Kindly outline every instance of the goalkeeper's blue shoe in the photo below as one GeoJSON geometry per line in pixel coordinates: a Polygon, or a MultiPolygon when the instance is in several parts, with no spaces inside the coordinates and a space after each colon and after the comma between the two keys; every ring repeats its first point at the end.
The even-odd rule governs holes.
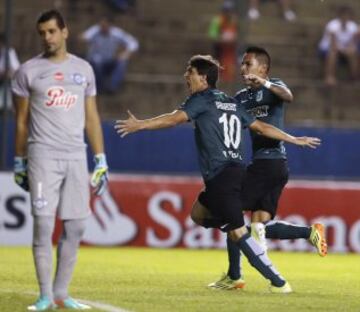
{"type": "Polygon", "coordinates": [[[46,296],[40,296],[36,302],[34,304],[27,307],[27,310],[32,311],[44,311],[55,308],[55,305],[53,301],[46,296]]]}
{"type": "Polygon", "coordinates": [[[73,309],[82,310],[86,310],[91,309],[91,307],[87,305],[81,303],[70,297],[67,298],[63,300],[55,300],[56,307],[58,308],[73,309]]]}
{"type": "Polygon", "coordinates": [[[293,291],[289,283],[287,281],[282,287],[278,287],[271,285],[270,286],[270,292],[272,293],[285,294],[293,292],[293,291]]]}

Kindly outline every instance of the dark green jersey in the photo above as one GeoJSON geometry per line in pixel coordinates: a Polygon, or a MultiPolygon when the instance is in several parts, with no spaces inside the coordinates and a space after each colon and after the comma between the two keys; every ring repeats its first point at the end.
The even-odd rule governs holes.
{"type": "Polygon", "coordinates": [[[211,179],[225,167],[231,163],[243,163],[243,158],[241,144],[241,134],[242,128],[249,126],[256,119],[246,112],[244,108],[238,105],[235,99],[216,89],[207,89],[207,90],[193,94],[178,108],[185,111],[189,119],[195,123],[195,137],[198,153],[201,173],[205,181],[211,179]]]}
{"type": "MultiPolygon", "coordinates": [[[[240,105],[246,109],[246,111],[261,121],[268,123],[278,128],[283,130],[284,126],[284,101],[277,96],[267,88],[263,87],[257,89],[245,88],[239,91],[235,96],[236,99],[240,105]]],[[[286,152],[283,141],[279,141],[268,138],[251,131],[252,147],[253,152],[252,159],[286,159],[286,152]]],[[[273,78],[269,80],[276,85],[286,86],[280,79],[273,78]]]]}

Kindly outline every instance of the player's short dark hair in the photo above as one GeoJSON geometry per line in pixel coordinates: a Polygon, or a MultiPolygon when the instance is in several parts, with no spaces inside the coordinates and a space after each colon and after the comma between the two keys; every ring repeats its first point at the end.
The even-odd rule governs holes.
{"type": "Polygon", "coordinates": [[[267,66],[267,72],[271,71],[270,70],[271,64],[271,58],[269,54],[264,48],[256,46],[251,46],[246,49],[245,53],[250,53],[254,54],[259,63],[264,64],[267,66]]]}
{"type": "Polygon", "coordinates": [[[221,68],[219,62],[210,55],[195,55],[190,58],[190,59],[188,63],[189,66],[196,68],[199,74],[204,76],[205,74],[208,85],[212,88],[216,88],[216,84],[218,80],[219,72],[221,68]]]}
{"type": "Polygon", "coordinates": [[[37,21],[37,25],[44,23],[53,19],[56,20],[57,25],[60,29],[64,29],[66,26],[65,20],[61,13],[57,10],[53,9],[42,12],[39,16],[37,21]]]}

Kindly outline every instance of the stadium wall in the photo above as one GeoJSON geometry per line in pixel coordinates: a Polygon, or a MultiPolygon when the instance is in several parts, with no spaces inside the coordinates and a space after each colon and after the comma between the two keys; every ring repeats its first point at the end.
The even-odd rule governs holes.
{"type": "MultiPolygon", "coordinates": [[[[196,151],[194,142],[193,131],[191,124],[165,130],[142,132],[121,139],[116,133],[113,128],[114,123],[106,122],[103,126],[105,138],[106,151],[111,172],[134,173],[155,173],[195,175],[199,174],[196,151]]],[[[322,146],[315,150],[304,149],[288,144],[286,146],[289,158],[289,165],[292,178],[307,177],[319,179],[355,179],[360,180],[360,144],[355,144],[359,142],[360,130],[355,129],[289,127],[286,130],[295,135],[319,136],[322,140],[322,146]]],[[[10,121],[7,151],[7,167],[11,171],[13,158],[14,126],[10,121]]],[[[92,157],[89,153],[89,167],[92,167],[92,157]]],[[[248,156],[250,144],[246,144],[248,156]]],[[[244,137],[248,142],[248,136],[244,137]]]]}
{"type": "MultiPolygon", "coordinates": [[[[178,247],[193,248],[226,248],[225,235],[217,230],[207,230],[195,225],[189,217],[192,204],[202,186],[201,178],[187,176],[123,175],[111,175],[109,189],[103,196],[91,198],[92,216],[88,219],[83,244],[101,246],[142,246],[162,248],[178,247]]],[[[300,224],[325,223],[330,252],[353,252],[360,253],[360,210],[358,206],[360,199],[360,182],[335,182],[292,180],[288,184],[281,198],[279,208],[279,219],[300,224]]],[[[32,219],[30,215],[30,197],[13,182],[12,173],[0,173],[0,245],[31,245],[32,231],[32,219]]],[[[269,248],[288,251],[315,251],[305,239],[294,241],[269,241],[269,248]]],[[[58,240],[61,229],[58,222],[54,237],[54,244],[58,240]]]]}

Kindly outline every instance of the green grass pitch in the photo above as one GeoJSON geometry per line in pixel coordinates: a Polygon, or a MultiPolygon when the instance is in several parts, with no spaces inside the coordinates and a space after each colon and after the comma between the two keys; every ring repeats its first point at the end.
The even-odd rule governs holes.
{"type": "MultiPolygon", "coordinates": [[[[207,284],[217,279],[227,266],[227,257],[224,250],[149,249],[143,248],[97,248],[81,247],[78,260],[70,290],[73,297],[111,305],[125,310],[143,312],[182,311],[186,312],[199,311],[203,312],[224,311],[262,312],[321,311],[360,311],[360,255],[350,254],[330,254],[323,259],[314,253],[295,253],[271,252],[270,256],[276,266],[293,286],[294,293],[286,295],[268,294],[268,281],[264,280],[245,260],[243,266],[247,284],[245,290],[227,291],[212,290],[207,288],[207,284]]],[[[0,312],[26,311],[26,307],[36,299],[37,287],[30,248],[10,248],[0,247],[0,312]]],[[[103,311],[98,308],[91,311],[103,311]]]]}

